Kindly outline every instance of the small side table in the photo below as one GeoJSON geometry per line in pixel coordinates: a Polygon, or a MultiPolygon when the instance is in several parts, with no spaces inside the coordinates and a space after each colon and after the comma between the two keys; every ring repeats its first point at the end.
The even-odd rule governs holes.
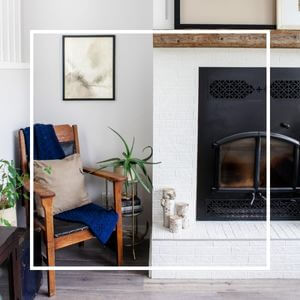
{"type": "Polygon", "coordinates": [[[135,199],[138,195],[138,188],[137,190],[138,185],[138,181],[137,180],[129,182],[129,184],[131,188],[131,192],[132,208],[130,213],[123,213],[123,217],[125,217],[132,218],[131,229],[130,231],[126,233],[127,237],[128,238],[125,238],[124,246],[127,247],[131,247],[132,249],[133,260],[136,260],[135,247],[136,245],[141,244],[144,240],[146,235],[147,235],[149,228],[149,222],[147,221],[146,225],[146,229],[144,233],[139,233],[138,224],[138,217],[143,211],[143,209],[137,212],[136,212],[134,208],[135,204],[135,199]]]}
{"type": "Polygon", "coordinates": [[[10,299],[18,300],[22,300],[21,267],[20,251],[20,247],[25,237],[26,230],[24,229],[13,227],[0,227],[0,267],[4,262],[8,262],[8,270],[9,276],[8,280],[9,288],[9,295],[10,299]]]}

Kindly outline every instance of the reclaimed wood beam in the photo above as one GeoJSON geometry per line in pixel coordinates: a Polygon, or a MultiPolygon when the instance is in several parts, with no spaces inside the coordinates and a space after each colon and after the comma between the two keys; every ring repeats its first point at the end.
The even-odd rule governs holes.
{"type": "Polygon", "coordinates": [[[271,32],[271,48],[290,48],[299,49],[300,47],[300,30],[296,31],[278,30],[274,30],[272,31],[271,32]]]}
{"type": "MultiPolygon", "coordinates": [[[[214,33],[210,34],[195,34],[191,33],[187,34],[171,34],[154,34],[153,39],[153,44],[154,48],[266,48],[266,43],[265,34],[218,34],[214,33]]],[[[271,32],[271,48],[300,48],[300,31],[281,31],[275,30],[271,32]]]]}
{"type": "Polygon", "coordinates": [[[212,48],[216,47],[227,48],[265,48],[266,45],[265,34],[260,34],[255,35],[253,34],[194,34],[154,34],[153,42],[155,48],[212,48]]]}

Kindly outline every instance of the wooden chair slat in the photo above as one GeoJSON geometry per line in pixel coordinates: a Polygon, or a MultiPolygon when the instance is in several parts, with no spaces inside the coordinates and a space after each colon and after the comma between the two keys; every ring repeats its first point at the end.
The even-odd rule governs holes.
{"type": "Polygon", "coordinates": [[[75,140],[74,133],[74,126],[66,125],[57,125],[53,127],[55,128],[54,129],[56,134],[59,141],[60,142],[70,142],[75,140]]]}

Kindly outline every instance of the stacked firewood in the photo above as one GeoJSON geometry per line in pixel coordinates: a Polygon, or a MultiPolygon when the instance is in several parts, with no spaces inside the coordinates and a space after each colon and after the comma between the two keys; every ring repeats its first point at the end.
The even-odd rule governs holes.
{"type": "Polygon", "coordinates": [[[180,202],[176,203],[175,201],[176,195],[175,189],[171,188],[166,188],[162,190],[162,195],[161,204],[163,208],[163,223],[164,227],[168,228],[172,233],[179,233],[183,229],[188,228],[189,224],[188,212],[189,210],[189,204],[184,202],[180,202]]]}

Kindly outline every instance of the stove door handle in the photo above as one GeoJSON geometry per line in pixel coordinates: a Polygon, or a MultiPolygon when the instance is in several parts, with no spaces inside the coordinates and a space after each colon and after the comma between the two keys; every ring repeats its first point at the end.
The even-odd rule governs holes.
{"type": "Polygon", "coordinates": [[[288,129],[292,126],[290,124],[286,122],[282,122],[280,125],[282,127],[286,129],[288,129]]]}
{"type": "Polygon", "coordinates": [[[252,195],[251,204],[250,205],[252,206],[256,198],[256,195],[253,191],[252,195]]]}
{"type": "Polygon", "coordinates": [[[259,195],[262,199],[266,201],[268,199],[261,193],[259,193],[259,195]]]}

